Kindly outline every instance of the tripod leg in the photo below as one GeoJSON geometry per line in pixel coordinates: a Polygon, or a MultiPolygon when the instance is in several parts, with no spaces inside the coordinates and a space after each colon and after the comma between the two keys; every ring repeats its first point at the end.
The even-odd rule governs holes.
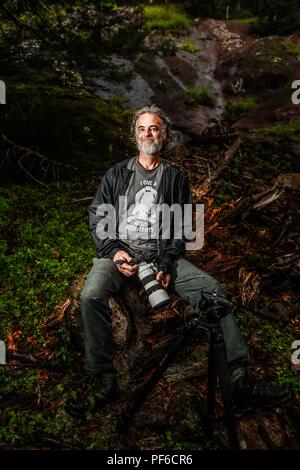
{"type": "Polygon", "coordinates": [[[212,336],[214,337],[213,343],[214,355],[216,363],[217,372],[219,379],[220,388],[223,402],[224,406],[224,411],[226,423],[228,431],[228,435],[230,448],[235,449],[240,449],[236,425],[233,401],[226,355],[226,351],[225,346],[222,329],[218,327],[212,336]]]}
{"type": "Polygon", "coordinates": [[[209,343],[208,366],[208,381],[207,404],[206,413],[204,418],[205,420],[205,431],[206,437],[210,442],[213,437],[214,426],[215,422],[215,402],[217,382],[217,367],[215,359],[214,349],[213,344],[211,338],[211,332],[209,335],[209,343]]]}
{"type": "Polygon", "coordinates": [[[135,414],[144,402],[149,394],[153,389],[158,381],[162,376],[164,372],[176,354],[183,346],[192,332],[192,330],[186,330],[183,334],[179,336],[173,345],[168,352],[161,361],[158,366],[150,377],[129,403],[126,409],[122,414],[118,423],[117,427],[119,432],[125,431],[130,425],[133,419],[135,414]]]}

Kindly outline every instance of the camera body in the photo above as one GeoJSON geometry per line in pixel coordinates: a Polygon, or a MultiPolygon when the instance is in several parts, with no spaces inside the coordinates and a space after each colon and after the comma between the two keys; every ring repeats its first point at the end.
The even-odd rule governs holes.
{"type": "Polygon", "coordinates": [[[147,293],[150,305],[153,309],[157,309],[164,306],[170,302],[170,298],[166,290],[161,287],[160,283],[156,280],[156,276],[158,271],[154,263],[151,262],[141,261],[138,265],[137,275],[142,283],[146,293],[147,293]]]}

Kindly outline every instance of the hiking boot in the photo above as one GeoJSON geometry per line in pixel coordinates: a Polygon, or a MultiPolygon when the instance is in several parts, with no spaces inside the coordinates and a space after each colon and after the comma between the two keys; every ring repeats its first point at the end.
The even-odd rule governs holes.
{"type": "Polygon", "coordinates": [[[111,372],[108,372],[101,375],[92,376],[86,390],[83,395],[79,394],[77,398],[72,398],[68,399],[65,406],[65,410],[74,417],[82,419],[85,418],[86,412],[89,411],[94,412],[102,406],[115,400],[118,394],[118,386],[115,374],[111,372]]]}
{"type": "Polygon", "coordinates": [[[290,386],[277,385],[266,382],[263,378],[253,376],[247,368],[242,371],[234,371],[232,375],[231,382],[234,402],[237,408],[255,408],[259,407],[266,408],[270,408],[280,406],[290,401],[291,401],[293,395],[290,386]]]}

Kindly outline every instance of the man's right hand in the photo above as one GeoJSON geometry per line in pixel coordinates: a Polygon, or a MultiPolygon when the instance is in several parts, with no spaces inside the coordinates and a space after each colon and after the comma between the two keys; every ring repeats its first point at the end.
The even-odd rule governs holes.
{"type": "Polygon", "coordinates": [[[124,275],[128,277],[133,277],[136,273],[138,266],[137,264],[133,265],[127,264],[133,261],[133,259],[129,254],[122,250],[120,250],[114,255],[113,259],[113,263],[114,262],[118,270],[124,275]],[[121,263],[116,263],[119,261],[124,261],[121,263]]]}

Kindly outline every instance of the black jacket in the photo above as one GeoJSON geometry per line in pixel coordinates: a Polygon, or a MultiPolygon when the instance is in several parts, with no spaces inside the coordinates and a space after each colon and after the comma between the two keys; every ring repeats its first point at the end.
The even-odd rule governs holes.
{"type": "MultiPolygon", "coordinates": [[[[124,160],[108,170],[104,176],[93,201],[89,208],[90,220],[90,227],[97,250],[96,257],[106,257],[112,258],[117,251],[124,248],[121,240],[106,238],[101,240],[97,237],[96,228],[101,216],[96,215],[97,207],[101,204],[111,204],[115,207],[116,215],[116,226],[118,229],[119,220],[118,216],[119,202],[119,196],[124,196],[130,180],[131,175],[134,170],[129,170],[127,167],[129,160],[124,160]]],[[[162,195],[162,202],[171,206],[176,203],[182,205],[191,203],[191,194],[189,189],[188,178],[179,170],[165,161],[161,161],[164,167],[160,184],[158,190],[158,198],[162,195]]],[[[166,264],[170,263],[175,259],[184,254],[185,250],[185,239],[172,239],[167,240],[160,238],[158,241],[158,261],[162,264],[166,264]]]]}

